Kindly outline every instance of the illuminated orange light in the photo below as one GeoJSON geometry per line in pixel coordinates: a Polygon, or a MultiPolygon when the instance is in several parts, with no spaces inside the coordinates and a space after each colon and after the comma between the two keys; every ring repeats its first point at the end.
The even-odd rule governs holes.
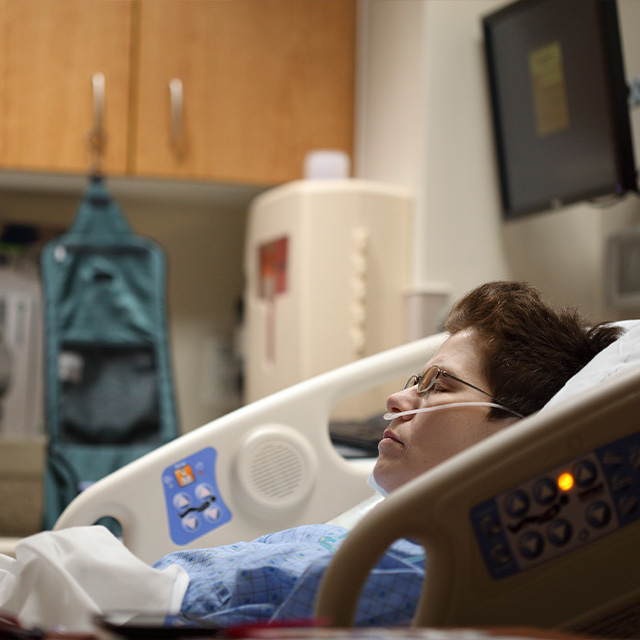
{"type": "Polygon", "coordinates": [[[573,476],[569,473],[564,473],[559,476],[558,481],[558,486],[562,491],[566,491],[570,490],[573,486],[574,480],[573,476]]]}

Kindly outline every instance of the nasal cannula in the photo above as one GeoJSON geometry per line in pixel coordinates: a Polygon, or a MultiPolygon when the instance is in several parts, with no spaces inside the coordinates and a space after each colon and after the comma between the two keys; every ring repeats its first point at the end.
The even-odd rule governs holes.
{"type": "Polygon", "coordinates": [[[523,416],[504,406],[496,403],[486,402],[456,402],[458,403],[453,403],[429,407],[425,407],[401,412],[389,412],[383,415],[383,419],[390,421],[401,417],[420,413],[424,413],[444,409],[471,406],[475,406],[495,408],[501,409],[522,418],[523,416]]]}

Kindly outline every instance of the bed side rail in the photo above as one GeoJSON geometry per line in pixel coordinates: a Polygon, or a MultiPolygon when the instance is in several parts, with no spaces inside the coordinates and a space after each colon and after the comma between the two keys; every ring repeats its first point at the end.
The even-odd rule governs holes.
{"type": "MultiPolygon", "coordinates": [[[[596,637],[629,637],[627,628],[616,628],[616,620],[629,620],[626,614],[640,603],[640,555],[637,542],[640,528],[640,369],[633,369],[582,395],[528,418],[474,446],[403,487],[372,510],[350,534],[330,565],[320,590],[315,614],[335,626],[351,626],[358,597],[370,569],[392,541],[406,536],[424,545],[427,558],[426,577],[414,622],[416,626],[466,626],[529,625],[585,632],[596,637]]],[[[640,630],[636,619],[635,635],[640,630]]]]}
{"type": "Polygon", "coordinates": [[[56,529],[93,523],[105,516],[116,518],[122,526],[124,543],[144,561],[153,561],[174,549],[212,546],[250,539],[262,534],[301,524],[326,521],[370,496],[373,491],[365,484],[374,461],[348,461],[337,453],[330,440],[328,422],[333,407],[343,398],[419,369],[446,337],[440,334],[374,355],[321,375],[246,406],[184,435],[111,474],[85,490],[68,506],[55,525],[56,529]]]}

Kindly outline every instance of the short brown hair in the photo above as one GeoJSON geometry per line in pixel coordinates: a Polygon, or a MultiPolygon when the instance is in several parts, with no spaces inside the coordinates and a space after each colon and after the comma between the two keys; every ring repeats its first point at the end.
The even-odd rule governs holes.
{"type": "MultiPolygon", "coordinates": [[[[444,329],[452,334],[467,329],[475,330],[483,337],[484,351],[483,371],[491,387],[490,392],[504,405],[525,416],[540,410],[562,386],[597,354],[620,336],[622,329],[605,323],[589,326],[574,308],[555,309],[543,301],[538,290],[527,283],[499,281],[484,284],[471,291],[455,304],[445,320],[444,329]]],[[[504,412],[493,408],[489,418],[495,419],[504,417],[504,412]]]]}

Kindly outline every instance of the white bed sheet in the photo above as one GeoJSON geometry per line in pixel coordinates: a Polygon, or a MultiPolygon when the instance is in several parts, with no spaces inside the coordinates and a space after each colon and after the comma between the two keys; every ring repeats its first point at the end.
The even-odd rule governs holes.
{"type": "Polygon", "coordinates": [[[62,627],[75,631],[94,632],[93,617],[104,611],[128,611],[144,613],[165,612],[169,614],[178,612],[189,582],[186,572],[176,564],[161,571],[150,567],[134,555],[103,526],[72,528],[60,531],[40,533],[21,540],[15,547],[16,558],[0,555],[0,611],[13,613],[25,626],[39,626],[46,622],[48,628],[62,627]]]}

